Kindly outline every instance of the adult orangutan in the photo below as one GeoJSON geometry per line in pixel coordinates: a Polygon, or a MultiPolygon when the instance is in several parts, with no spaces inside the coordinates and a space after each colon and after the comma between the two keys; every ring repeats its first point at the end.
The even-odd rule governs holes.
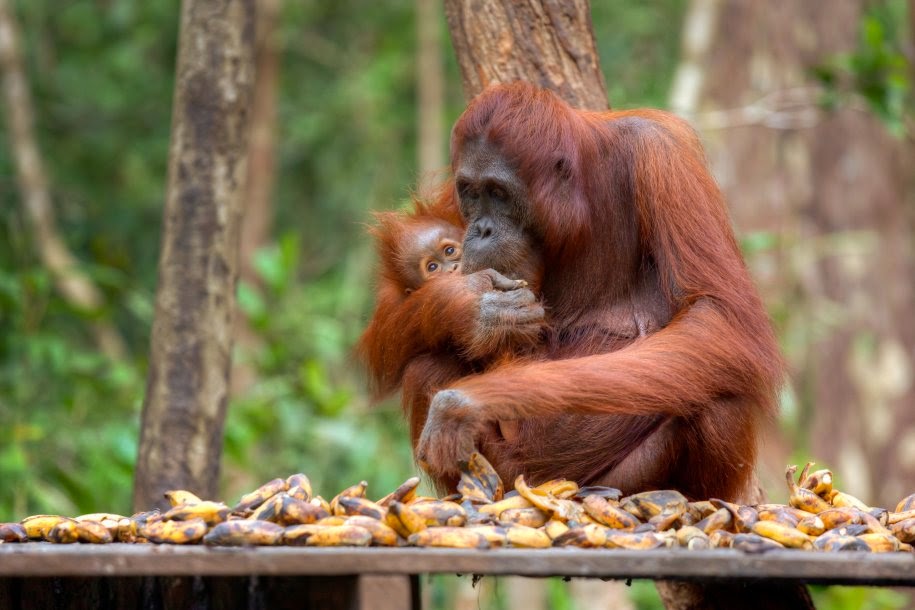
{"type": "Polygon", "coordinates": [[[448,274],[425,283],[409,295],[386,295],[383,281],[375,312],[359,346],[377,388],[382,394],[402,385],[417,457],[440,484],[453,480],[458,461],[479,447],[508,482],[522,471],[533,482],[561,476],[585,484],[607,484],[629,492],[673,486],[693,498],[741,498],[753,476],[759,423],[775,413],[782,364],[767,315],[743,263],[721,195],[707,169],[698,136],[681,120],[661,111],[586,112],[573,109],[551,93],[521,82],[489,88],[471,102],[452,132],[452,178],[438,200],[403,219],[444,218],[466,225],[461,274],[448,274]],[[521,278],[533,265],[540,279],[534,287],[506,290],[499,277],[521,278]],[[513,435],[505,435],[498,422],[517,422],[513,435]],[[493,354],[515,352],[523,357],[487,359],[493,354]]]}

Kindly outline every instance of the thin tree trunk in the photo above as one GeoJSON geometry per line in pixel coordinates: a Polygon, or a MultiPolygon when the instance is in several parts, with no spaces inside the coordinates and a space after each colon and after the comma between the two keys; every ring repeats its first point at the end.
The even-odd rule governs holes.
{"type": "MultiPolygon", "coordinates": [[[[104,304],[104,298],[90,278],[78,268],[77,261],[57,231],[46,174],[33,131],[33,105],[21,57],[18,26],[8,0],[0,0],[0,64],[3,80],[2,85],[5,102],[5,116],[10,135],[10,144],[15,161],[22,205],[31,228],[40,259],[49,271],[60,294],[73,308],[91,314],[100,311],[104,304]]],[[[114,326],[104,321],[96,320],[90,323],[96,344],[103,353],[115,360],[125,358],[127,351],[121,337],[114,326]]]]}
{"type": "Polygon", "coordinates": [[[705,77],[705,62],[712,46],[717,28],[717,22],[722,0],[692,0],[687,8],[682,33],[680,60],[676,70],[669,98],[669,106],[672,111],[681,115],[688,116],[696,112],[705,77]]]}
{"type": "Polygon", "coordinates": [[[216,497],[223,430],[229,387],[232,316],[234,310],[240,218],[245,185],[248,127],[254,77],[254,0],[184,0],[182,7],[167,188],[147,391],[144,404],[133,504],[139,510],[163,505],[162,492],[171,488],[186,488],[206,497],[216,497]]]}
{"type": "Polygon", "coordinates": [[[445,131],[443,118],[444,110],[444,86],[440,20],[441,16],[438,0],[416,0],[417,48],[417,86],[418,128],[417,160],[420,176],[440,170],[444,167],[445,131]]]}
{"type": "Polygon", "coordinates": [[[445,11],[461,71],[465,96],[470,100],[490,84],[524,80],[555,91],[571,105],[582,109],[603,110],[608,108],[606,89],[596,50],[588,0],[445,0],[445,11]]]}
{"type": "MultiPolygon", "coordinates": [[[[248,146],[248,162],[247,183],[239,250],[240,280],[251,286],[260,286],[262,282],[253,265],[254,253],[269,242],[273,215],[273,195],[276,171],[275,151],[276,143],[277,101],[281,53],[277,27],[283,0],[256,0],[257,39],[256,46],[256,74],[251,115],[250,140],[248,146]]],[[[232,377],[232,395],[238,394],[250,386],[256,378],[256,372],[248,357],[259,348],[260,340],[243,315],[237,314],[234,320],[234,339],[241,352],[241,358],[233,362],[232,377]]]]}

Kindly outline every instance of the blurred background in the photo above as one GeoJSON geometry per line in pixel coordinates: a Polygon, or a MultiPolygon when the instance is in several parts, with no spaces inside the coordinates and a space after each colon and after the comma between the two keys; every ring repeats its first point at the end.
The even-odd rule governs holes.
{"type": "MultiPolygon", "coordinates": [[[[915,115],[913,104],[915,2],[900,0],[658,0],[647,2],[593,0],[591,16],[612,107],[652,106],[670,109],[692,120],[706,145],[710,163],[729,203],[735,228],[778,331],[792,375],[764,448],[760,474],[772,500],[785,502],[784,465],[812,460],[833,469],[840,487],[874,505],[891,506],[915,488],[915,115]]],[[[304,471],[325,496],[365,478],[372,496],[382,495],[416,472],[396,399],[372,406],[351,350],[372,309],[374,253],[364,230],[372,210],[402,206],[447,163],[448,130],[465,105],[440,3],[434,0],[359,1],[259,0],[258,67],[242,255],[233,396],[226,425],[221,498],[231,501],[269,478],[304,471]]],[[[145,385],[165,186],[179,3],[124,0],[14,0],[41,162],[46,166],[50,213],[33,215],[14,175],[12,114],[7,107],[0,127],[0,522],[38,513],[129,512],[140,412],[145,385]],[[62,288],[49,255],[61,249],[79,263],[91,300],[62,288]]],[[[659,604],[650,582],[614,592],[567,582],[487,579],[473,590],[467,579],[433,577],[425,588],[428,607],[511,607],[542,608],[611,607],[651,608],[659,604]]],[[[908,598],[895,590],[834,588],[816,590],[821,608],[901,608],[908,598]]]]}

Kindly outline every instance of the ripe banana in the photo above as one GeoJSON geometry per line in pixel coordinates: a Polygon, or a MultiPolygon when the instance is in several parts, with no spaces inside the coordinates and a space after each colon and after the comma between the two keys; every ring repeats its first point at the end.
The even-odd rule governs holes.
{"type": "Polygon", "coordinates": [[[892,532],[902,543],[915,543],[915,518],[909,518],[895,523],[890,526],[892,532]]]}
{"type": "Polygon", "coordinates": [[[656,533],[650,532],[644,532],[640,533],[615,530],[608,530],[606,536],[608,536],[604,547],[611,548],[622,548],[632,550],[648,550],[666,546],[664,538],[656,533]]]}
{"type": "Polygon", "coordinates": [[[619,489],[603,486],[586,486],[588,487],[579,488],[573,497],[576,499],[581,500],[590,495],[597,495],[609,501],[616,502],[622,497],[622,493],[619,489]]]}
{"type": "Polygon", "coordinates": [[[289,476],[286,480],[286,489],[289,496],[306,502],[311,500],[313,492],[312,485],[308,477],[300,472],[289,476]]]}
{"type": "Polygon", "coordinates": [[[207,532],[207,525],[204,520],[199,518],[186,521],[168,521],[162,520],[146,524],[141,530],[142,535],[150,541],[156,543],[183,544],[193,544],[199,542],[207,532]]]}
{"type": "Polygon", "coordinates": [[[630,513],[612,504],[604,498],[597,495],[591,495],[584,498],[582,503],[584,510],[592,519],[601,524],[611,528],[625,530],[631,530],[639,525],[639,520],[630,513]]]}
{"type": "Polygon", "coordinates": [[[75,521],[65,516],[53,515],[33,515],[22,520],[20,525],[24,528],[29,539],[38,540],[47,539],[49,532],[61,522],[75,521]]]}
{"type": "Polygon", "coordinates": [[[799,477],[800,481],[800,487],[810,490],[822,498],[826,499],[833,489],[833,476],[831,471],[827,470],[819,470],[809,474],[808,473],[809,468],[814,465],[813,461],[806,464],[799,477]]]}
{"type": "Polygon", "coordinates": [[[78,542],[79,538],[79,533],[77,529],[77,522],[71,519],[58,522],[47,534],[48,541],[60,544],[68,544],[78,542]]]}
{"type": "Polygon", "coordinates": [[[223,502],[205,501],[192,504],[182,504],[174,507],[161,516],[165,520],[187,521],[198,518],[203,519],[210,527],[227,520],[229,513],[229,509],[223,502]]]}
{"type": "Polygon", "coordinates": [[[878,553],[893,552],[900,550],[900,541],[894,535],[887,533],[866,533],[858,536],[857,538],[868,546],[872,552],[878,553]]]}
{"type": "Polygon", "coordinates": [[[711,548],[711,543],[708,535],[698,528],[693,526],[685,526],[677,530],[676,535],[679,546],[687,548],[691,550],[698,550],[711,548]]]}
{"type": "Polygon", "coordinates": [[[276,478],[264,484],[257,489],[247,494],[243,495],[237,504],[233,507],[232,512],[237,514],[246,515],[254,509],[260,506],[269,499],[287,489],[287,483],[285,479],[276,478]]]}
{"type": "Polygon", "coordinates": [[[773,539],[754,534],[748,534],[743,533],[734,535],[730,547],[747,553],[754,554],[763,553],[774,550],[782,550],[787,547],[773,539]]]}
{"type": "Polygon", "coordinates": [[[490,544],[486,536],[472,528],[450,527],[431,527],[410,535],[406,542],[411,546],[430,547],[462,548],[483,549],[489,548],[490,544]]]}
{"type": "Polygon", "coordinates": [[[540,527],[546,524],[550,519],[549,514],[538,508],[533,507],[529,508],[513,508],[502,511],[498,517],[498,521],[503,524],[513,524],[522,525],[530,527],[540,527]]]}
{"type": "Polygon", "coordinates": [[[512,547],[523,548],[548,548],[552,546],[552,540],[543,530],[522,525],[513,525],[505,528],[507,541],[512,547]]]}
{"type": "Polygon", "coordinates": [[[481,534],[487,541],[492,548],[497,548],[507,546],[508,542],[507,531],[508,528],[496,525],[479,525],[466,528],[472,531],[481,534]]]}
{"type": "Polygon", "coordinates": [[[775,521],[758,521],[752,528],[752,532],[756,534],[776,541],[787,547],[793,548],[812,549],[812,541],[807,535],[793,528],[775,521]]]}
{"type": "Polygon", "coordinates": [[[565,499],[574,497],[579,490],[577,483],[564,479],[555,479],[536,486],[535,488],[560,499],[565,499]]]}
{"type": "Polygon", "coordinates": [[[309,536],[306,540],[306,546],[336,547],[341,546],[369,546],[373,539],[372,533],[368,530],[360,526],[343,524],[345,525],[331,526],[323,527],[309,536]]]}
{"type": "Polygon", "coordinates": [[[688,509],[688,501],[680,492],[673,490],[656,490],[636,494],[623,498],[620,502],[620,507],[642,520],[646,521],[653,517],[663,514],[667,515],[674,514],[681,515],[688,509]]]}
{"type": "Polygon", "coordinates": [[[831,508],[831,504],[810,490],[799,486],[795,481],[793,476],[797,469],[795,465],[787,467],[785,477],[789,492],[789,504],[793,507],[803,510],[810,513],[817,514],[831,508]]]}
{"type": "Polygon", "coordinates": [[[0,523],[0,542],[26,542],[28,539],[28,535],[24,527],[19,523],[0,523]]]}
{"type": "Polygon", "coordinates": [[[216,524],[203,538],[203,544],[223,546],[264,546],[277,545],[283,540],[284,528],[274,523],[268,521],[244,519],[237,519],[216,524]]]}
{"type": "Polygon", "coordinates": [[[523,475],[519,475],[516,479],[514,485],[519,494],[527,499],[536,507],[547,513],[564,520],[577,520],[584,512],[580,504],[568,499],[564,499],[558,498],[543,490],[529,487],[525,481],[523,475]]]}
{"type": "Polygon", "coordinates": [[[485,504],[478,507],[477,510],[480,513],[498,518],[505,510],[516,508],[532,508],[533,504],[528,500],[519,494],[516,493],[505,497],[501,500],[490,504],[485,504]]]}
{"type": "Polygon", "coordinates": [[[457,491],[462,494],[465,498],[475,502],[487,503],[501,500],[504,493],[504,487],[501,479],[493,467],[480,452],[473,452],[467,462],[460,462],[461,477],[457,491]]]}
{"type": "Polygon", "coordinates": [[[412,477],[408,479],[392,492],[378,501],[378,504],[383,507],[387,507],[393,502],[407,503],[415,497],[420,481],[420,477],[412,477]]]}
{"type": "Polygon", "coordinates": [[[371,544],[375,546],[397,546],[400,538],[395,530],[381,521],[367,516],[358,515],[346,518],[345,525],[351,525],[360,527],[365,529],[371,533],[372,539],[371,544]]]}
{"type": "Polygon", "coordinates": [[[727,509],[731,514],[733,522],[733,529],[735,533],[748,533],[751,529],[753,524],[759,520],[758,512],[753,507],[749,506],[740,505],[718,499],[711,499],[710,503],[720,509],[727,509]]]}
{"type": "MultiPolygon", "coordinates": [[[[76,529],[78,538],[80,542],[96,544],[104,544],[112,542],[115,538],[110,529],[104,522],[83,520],[76,522],[76,529]]],[[[111,522],[115,524],[115,536],[116,534],[117,526],[116,522],[111,522]]]]}
{"type": "Polygon", "coordinates": [[[203,501],[202,499],[192,492],[185,490],[172,490],[164,492],[165,497],[169,502],[173,508],[180,505],[186,505],[199,503],[203,501]]]}
{"type": "Polygon", "coordinates": [[[323,507],[290,495],[286,494],[282,498],[276,518],[277,522],[283,525],[288,525],[314,523],[330,516],[329,514],[323,507]]]}
{"type": "Polygon", "coordinates": [[[279,516],[286,496],[285,492],[279,492],[266,500],[253,510],[247,518],[254,520],[275,522],[279,520],[279,516]]]}
{"type": "Polygon", "coordinates": [[[815,537],[821,535],[826,531],[826,527],[822,518],[818,515],[811,515],[799,521],[796,528],[803,533],[815,537]]]}
{"type": "Polygon", "coordinates": [[[543,529],[552,540],[554,540],[569,530],[570,528],[565,522],[553,519],[546,523],[543,527],[543,529]]]}
{"type": "Polygon", "coordinates": [[[389,507],[388,512],[393,513],[410,533],[415,533],[429,527],[447,526],[458,527],[465,524],[467,517],[466,512],[459,504],[443,501],[431,501],[429,502],[420,502],[408,504],[394,503],[389,507]]]}
{"type": "Polygon", "coordinates": [[[835,507],[849,507],[858,509],[862,511],[868,512],[873,509],[852,495],[834,490],[830,493],[829,498],[830,503],[835,507]]]}
{"type": "Polygon", "coordinates": [[[363,515],[378,520],[383,520],[386,512],[385,508],[363,497],[340,497],[337,502],[337,513],[347,516],[363,515]]]}
{"type": "Polygon", "coordinates": [[[897,505],[895,511],[896,513],[900,513],[908,511],[915,510],[915,493],[914,493],[902,499],[897,505]]]}
{"type": "Polygon", "coordinates": [[[282,538],[283,544],[293,546],[304,546],[310,536],[328,526],[324,526],[316,524],[301,524],[285,527],[282,538]]]}
{"type": "Polygon", "coordinates": [[[733,533],[734,527],[734,518],[732,513],[726,508],[720,508],[694,525],[708,534],[718,530],[725,530],[733,533]]]}

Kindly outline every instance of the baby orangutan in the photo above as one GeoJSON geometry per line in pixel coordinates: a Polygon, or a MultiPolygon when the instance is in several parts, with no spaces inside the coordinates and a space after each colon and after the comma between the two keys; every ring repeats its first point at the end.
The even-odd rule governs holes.
{"type": "Polygon", "coordinates": [[[405,240],[400,245],[397,259],[405,294],[409,294],[427,281],[441,274],[456,272],[460,270],[461,248],[464,230],[443,220],[427,223],[417,224],[404,233],[405,240]]]}

